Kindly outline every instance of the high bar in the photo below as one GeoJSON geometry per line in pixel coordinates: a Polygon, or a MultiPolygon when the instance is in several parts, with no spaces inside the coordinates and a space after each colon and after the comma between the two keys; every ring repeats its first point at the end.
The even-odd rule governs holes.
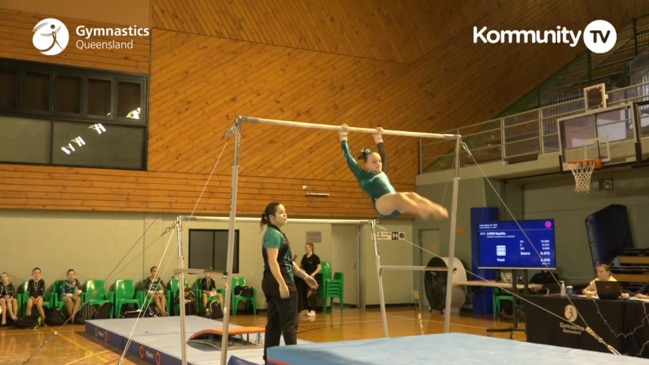
{"type": "MultiPolygon", "coordinates": [[[[292,223],[321,224],[352,224],[357,225],[364,224],[368,224],[372,222],[372,220],[363,220],[341,219],[317,219],[295,218],[293,219],[289,218],[287,222],[292,223]]],[[[228,222],[229,222],[231,218],[227,217],[205,216],[180,216],[181,220],[196,221],[228,222]]],[[[259,223],[261,218],[247,217],[236,217],[234,222],[250,222],[259,223]]]]}
{"type": "MultiPolygon", "coordinates": [[[[280,120],[243,116],[238,116],[235,120],[242,122],[246,122],[262,124],[271,124],[281,126],[330,130],[340,131],[341,127],[338,125],[332,125],[301,122],[280,120]]],[[[412,137],[440,139],[455,140],[461,136],[457,134],[448,134],[428,133],[393,130],[384,130],[381,134],[388,135],[392,135],[412,137]]],[[[347,130],[351,132],[372,133],[376,133],[376,129],[370,128],[348,127],[347,130]]]]}

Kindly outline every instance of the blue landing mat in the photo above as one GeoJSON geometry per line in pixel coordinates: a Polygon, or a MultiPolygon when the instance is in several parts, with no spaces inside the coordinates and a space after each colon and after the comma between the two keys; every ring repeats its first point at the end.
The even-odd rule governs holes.
{"type": "Polygon", "coordinates": [[[279,365],[301,365],[305,364],[332,365],[364,364],[371,365],[431,365],[482,365],[486,364],[537,365],[610,365],[614,364],[635,365],[649,365],[647,359],[582,350],[503,339],[459,333],[441,334],[323,343],[275,347],[268,350],[269,363],[279,365]]]}

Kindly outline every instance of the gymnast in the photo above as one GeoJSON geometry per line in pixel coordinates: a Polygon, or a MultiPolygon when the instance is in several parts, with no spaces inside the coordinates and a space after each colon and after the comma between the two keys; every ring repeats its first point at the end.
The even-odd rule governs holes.
{"type": "Polygon", "coordinates": [[[342,124],[339,133],[342,148],[349,167],[359,181],[361,187],[371,198],[375,209],[380,215],[389,218],[396,217],[403,213],[408,213],[417,215],[424,219],[432,217],[436,219],[448,218],[448,213],[446,209],[414,192],[397,192],[390,182],[387,175],[387,154],[383,142],[382,136],[383,128],[377,127],[377,132],[371,133],[378,148],[378,153],[363,148],[358,159],[363,161],[365,168],[361,167],[351,155],[348,144],[348,125],[342,124]]]}

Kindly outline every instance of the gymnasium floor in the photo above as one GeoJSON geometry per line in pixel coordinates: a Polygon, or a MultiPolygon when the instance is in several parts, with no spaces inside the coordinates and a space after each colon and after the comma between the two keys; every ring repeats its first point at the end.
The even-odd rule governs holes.
{"type": "MultiPolygon", "coordinates": [[[[121,353],[108,345],[97,342],[85,334],[85,325],[66,325],[60,328],[50,327],[42,327],[35,330],[21,330],[4,327],[0,327],[0,364],[52,365],[56,364],[77,365],[118,364],[121,353]]],[[[324,342],[379,338],[383,337],[382,323],[379,310],[374,308],[365,310],[345,308],[342,312],[337,308],[325,314],[319,312],[315,318],[301,317],[298,332],[298,339],[311,342],[324,342]]],[[[418,312],[412,307],[388,308],[388,327],[390,337],[421,335],[420,322],[417,317],[418,312]]],[[[512,322],[495,320],[490,316],[476,318],[469,314],[452,315],[451,331],[486,336],[486,328],[508,328],[512,322]]],[[[442,314],[423,311],[421,324],[425,334],[443,333],[444,318],[442,314]]],[[[266,321],[264,313],[256,316],[240,314],[231,318],[231,323],[243,326],[264,326],[266,321]]],[[[122,364],[144,364],[148,363],[129,355],[122,364]]],[[[523,331],[514,333],[515,340],[525,340],[525,335],[523,331]]],[[[495,333],[494,337],[508,338],[510,333],[495,333]]]]}

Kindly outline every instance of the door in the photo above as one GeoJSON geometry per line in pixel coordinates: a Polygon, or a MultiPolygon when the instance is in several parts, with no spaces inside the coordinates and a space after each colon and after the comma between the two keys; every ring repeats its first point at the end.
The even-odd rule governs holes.
{"type": "Polygon", "coordinates": [[[359,273],[359,251],[360,247],[359,236],[359,226],[355,225],[337,225],[332,225],[332,272],[344,272],[344,303],[350,305],[359,306],[359,287],[358,283],[359,273]]]}

